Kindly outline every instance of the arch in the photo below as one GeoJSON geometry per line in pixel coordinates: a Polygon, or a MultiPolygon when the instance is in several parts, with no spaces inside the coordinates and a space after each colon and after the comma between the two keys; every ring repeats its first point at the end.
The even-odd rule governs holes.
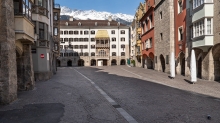
{"type": "Polygon", "coordinates": [[[67,63],[68,68],[69,67],[72,66],[72,60],[68,60],[67,63]]]}
{"type": "Polygon", "coordinates": [[[117,60],[116,59],[112,59],[111,61],[111,65],[117,65],[117,60]]]}
{"type": "Polygon", "coordinates": [[[220,49],[220,43],[218,44],[216,44],[212,49],[213,58],[214,66],[214,79],[215,81],[219,81],[220,79],[220,51],[219,53],[220,49]]]}
{"type": "Polygon", "coordinates": [[[58,58],[57,60],[57,67],[60,67],[61,66],[61,62],[58,58]]]}
{"type": "Polygon", "coordinates": [[[153,61],[154,59],[154,55],[151,51],[149,54],[149,58],[153,61]]]}
{"type": "Polygon", "coordinates": [[[126,65],[126,60],[125,59],[121,59],[120,64],[121,65],[126,65]]]}
{"type": "Polygon", "coordinates": [[[78,62],[78,66],[84,66],[84,60],[83,59],[79,59],[78,62]]]}
{"type": "Polygon", "coordinates": [[[197,67],[197,72],[198,70],[197,75],[198,78],[202,78],[202,58],[201,56],[198,60],[197,67]]]}
{"type": "Polygon", "coordinates": [[[95,59],[91,59],[91,66],[96,66],[96,60],[95,59]]]}
{"type": "Polygon", "coordinates": [[[166,68],[165,67],[165,59],[163,55],[161,54],[160,56],[161,68],[161,69],[164,73],[166,68]]]}
{"type": "Polygon", "coordinates": [[[149,57],[147,57],[146,60],[146,64],[148,69],[153,69],[153,60],[149,57]]]}

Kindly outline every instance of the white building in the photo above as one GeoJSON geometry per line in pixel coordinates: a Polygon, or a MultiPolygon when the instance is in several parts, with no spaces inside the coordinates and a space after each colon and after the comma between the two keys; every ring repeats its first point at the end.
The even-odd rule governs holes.
{"type": "Polygon", "coordinates": [[[127,60],[129,57],[129,27],[118,22],[111,20],[112,19],[106,20],[74,20],[71,18],[67,21],[61,21],[60,34],[60,57],[58,62],[58,66],[100,66],[121,65],[125,65],[127,60]]]}

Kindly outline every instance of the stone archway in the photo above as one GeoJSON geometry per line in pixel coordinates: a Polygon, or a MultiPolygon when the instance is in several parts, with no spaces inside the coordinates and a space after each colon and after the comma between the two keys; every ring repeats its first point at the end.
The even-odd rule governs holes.
{"type": "Polygon", "coordinates": [[[149,69],[153,69],[153,62],[151,58],[148,57],[146,58],[147,62],[147,68],[149,69]]]}
{"type": "Polygon", "coordinates": [[[96,61],[97,60],[93,59],[91,61],[91,66],[96,66],[96,61]]]}
{"type": "Polygon", "coordinates": [[[160,56],[161,68],[162,71],[165,72],[165,59],[163,55],[161,54],[160,56]]]}
{"type": "Polygon", "coordinates": [[[79,59],[78,62],[78,66],[84,66],[84,60],[83,59],[79,59]]]}
{"type": "Polygon", "coordinates": [[[121,65],[126,65],[126,60],[125,59],[121,59],[120,64],[121,65]]]}
{"type": "Polygon", "coordinates": [[[68,68],[69,67],[72,66],[72,60],[68,60],[67,63],[68,68]]]}
{"type": "Polygon", "coordinates": [[[116,59],[112,59],[111,64],[112,65],[117,65],[117,60],[116,59]]]}

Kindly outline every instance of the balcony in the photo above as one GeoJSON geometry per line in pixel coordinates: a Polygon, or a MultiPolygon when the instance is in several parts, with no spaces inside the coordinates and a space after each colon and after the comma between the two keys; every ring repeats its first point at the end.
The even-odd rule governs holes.
{"type": "Polygon", "coordinates": [[[204,4],[199,6],[193,10],[192,21],[193,22],[194,22],[205,17],[213,17],[214,15],[214,5],[212,1],[212,3],[206,0],[208,3],[204,3],[204,4]]]}
{"type": "Polygon", "coordinates": [[[109,48],[109,44],[96,44],[96,47],[99,48],[109,48]]]}
{"type": "Polygon", "coordinates": [[[207,52],[209,48],[215,44],[213,44],[214,38],[214,36],[212,35],[203,35],[205,36],[196,37],[198,38],[193,38],[192,47],[195,48],[199,48],[203,50],[205,52],[206,50],[207,52]]]}
{"type": "Polygon", "coordinates": [[[26,16],[22,15],[15,15],[15,35],[16,41],[19,40],[22,42],[20,43],[25,43],[30,44],[34,43],[35,36],[34,33],[34,25],[26,16]]]}

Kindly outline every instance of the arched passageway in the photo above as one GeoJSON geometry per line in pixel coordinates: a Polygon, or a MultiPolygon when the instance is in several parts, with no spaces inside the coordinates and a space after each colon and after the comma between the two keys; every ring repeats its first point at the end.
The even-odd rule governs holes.
{"type": "Polygon", "coordinates": [[[147,62],[146,60],[147,64],[147,68],[149,69],[153,69],[153,62],[151,58],[148,57],[146,58],[147,62]]]}
{"type": "Polygon", "coordinates": [[[72,60],[68,60],[67,63],[68,68],[69,67],[72,66],[72,60]]]}
{"type": "Polygon", "coordinates": [[[112,59],[111,64],[112,65],[117,65],[117,61],[114,59],[112,59]]]}
{"type": "Polygon", "coordinates": [[[198,69],[197,76],[198,78],[202,78],[202,58],[201,56],[198,60],[198,68],[197,71],[198,69]]]}
{"type": "Polygon", "coordinates": [[[181,75],[185,75],[185,57],[183,57],[181,63],[181,75]]]}
{"type": "Polygon", "coordinates": [[[61,66],[61,62],[58,58],[57,60],[57,67],[60,67],[61,66]]]}
{"type": "Polygon", "coordinates": [[[126,60],[125,59],[121,59],[120,64],[121,65],[125,65],[126,64],[126,60]]]}
{"type": "Polygon", "coordinates": [[[97,60],[93,59],[91,61],[91,66],[96,66],[96,61],[97,60]]]}
{"type": "Polygon", "coordinates": [[[161,68],[162,71],[165,72],[165,59],[163,55],[161,54],[160,56],[161,68]]]}
{"type": "Polygon", "coordinates": [[[79,59],[78,62],[78,66],[84,66],[84,60],[83,59],[79,59]]]}

